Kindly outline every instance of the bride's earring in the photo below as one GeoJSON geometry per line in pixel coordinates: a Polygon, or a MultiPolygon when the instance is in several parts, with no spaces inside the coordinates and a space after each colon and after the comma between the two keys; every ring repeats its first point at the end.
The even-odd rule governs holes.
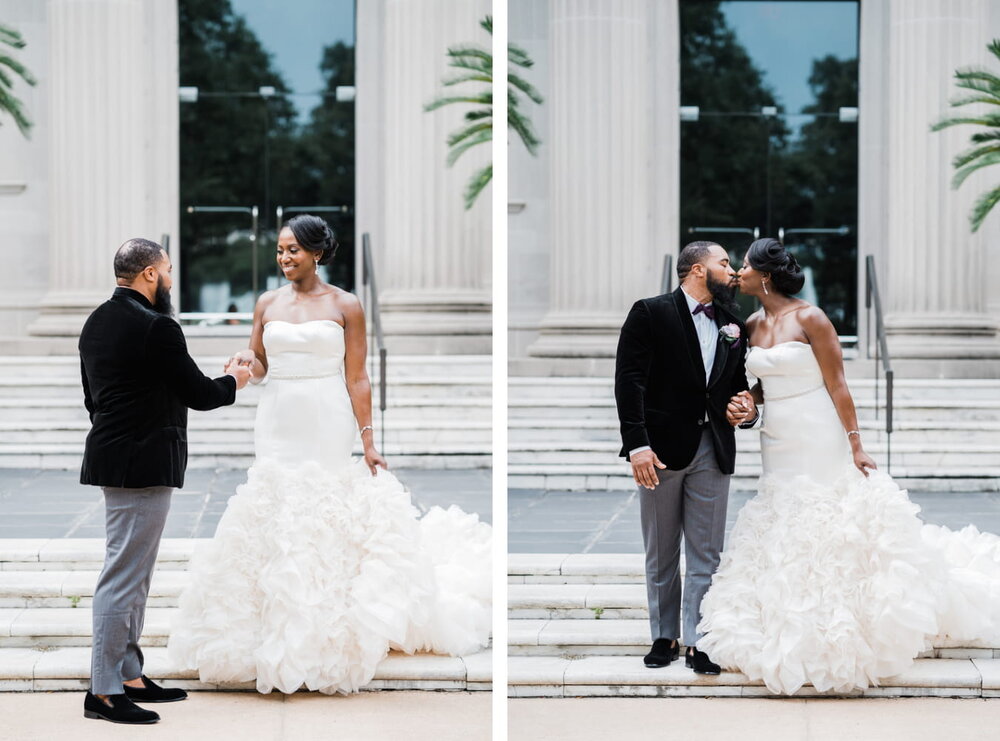
{"type": "Polygon", "coordinates": [[[762,284],[763,290],[765,295],[769,295],[769,293],[766,286],[766,280],[762,279],[762,284]]]}

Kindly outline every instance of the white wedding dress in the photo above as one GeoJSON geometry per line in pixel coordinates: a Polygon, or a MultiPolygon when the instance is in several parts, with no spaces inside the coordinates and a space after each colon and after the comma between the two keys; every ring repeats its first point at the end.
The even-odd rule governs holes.
{"type": "Polygon", "coordinates": [[[810,344],[787,342],[768,348],[751,348],[746,368],[762,381],[764,398],[761,434],[762,472],[758,493],[741,509],[702,607],[699,648],[724,667],[740,670],[752,680],[762,680],[772,692],[792,694],[807,683],[822,691],[844,692],[873,685],[906,669],[918,653],[933,646],[999,646],[1000,642],[1000,537],[968,527],[957,532],[924,523],[916,516],[919,510],[885,473],[873,470],[867,480],[853,465],[848,439],[826,388],[810,344]]]}
{"type": "Polygon", "coordinates": [[[259,692],[293,692],[302,687],[327,693],[356,691],[370,681],[389,648],[460,655],[480,649],[489,642],[491,611],[490,561],[491,527],[457,508],[433,508],[421,519],[406,490],[392,474],[380,469],[374,478],[362,460],[350,460],[357,427],[343,375],[344,329],[335,321],[320,320],[297,324],[270,320],[262,332],[269,368],[255,422],[255,461],[221,519],[214,537],[197,550],[190,564],[190,583],[182,594],[168,644],[171,658],[184,668],[196,668],[203,682],[256,682],[259,692]]]}

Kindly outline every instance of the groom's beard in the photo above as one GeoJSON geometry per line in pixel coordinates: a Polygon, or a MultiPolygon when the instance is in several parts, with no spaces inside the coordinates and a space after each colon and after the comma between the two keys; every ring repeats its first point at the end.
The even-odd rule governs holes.
{"type": "Polygon", "coordinates": [[[173,312],[170,293],[164,284],[162,277],[158,277],[157,285],[155,293],[155,300],[153,306],[153,310],[161,314],[172,316],[173,312]]]}
{"type": "Polygon", "coordinates": [[[706,284],[709,291],[713,298],[713,302],[719,303],[725,309],[733,313],[737,312],[739,307],[735,300],[738,287],[736,283],[725,283],[715,280],[710,274],[706,278],[706,284]]]}

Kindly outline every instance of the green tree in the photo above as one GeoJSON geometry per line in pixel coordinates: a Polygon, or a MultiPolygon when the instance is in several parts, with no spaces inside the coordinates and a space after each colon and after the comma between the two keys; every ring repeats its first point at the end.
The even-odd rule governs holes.
{"type": "MultiPolygon", "coordinates": [[[[22,101],[13,94],[14,74],[29,85],[34,86],[37,81],[24,65],[8,53],[0,50],[0,111],[10,115],[22,134],[28,139],[32,124],[25,111],[22,101]]],[[[18,50],[23,49],[26,45],[21,34],[11,27],[0,24],[0,44],[18,50]]]]}
{"type": "MultiPolygon", "coordinates": [[[[443,80],[442,84],[446,87],[472,82],[483,83],[485,87],[480,92],[461,95],[441,96],[424,107],[429,112],[450,104],[482,106],[465,113],[465,125],[448,136],[447,142],[450,148],[446,163],[450,168],[464,152],[477,145],[492,142],[492,104],[493,58],[490,50],[474,45],[448,47],[449,65],[460,72],[443,80]]],[[[526,104],[521,95],[538,104],[544,102],[541,93],[515,71],[508,69],[508,128],[516,133],[531,155],[536,154],[540,142],[535,133],[530,120],[521,107],[526,104]]],[[[469,209],[492,178],[492,162],[473,174],[464,193],[465,208],[469,209]]],[[[527,69],[533,66],[533,61],[524,49],[512,43],[508,43],[508,66],[527,69]]],[[[491,37],[493,30],[491,16],[487,16],[479,24],[491,37]]]]}
{"type": "MultiPolygon", "coordinates": [[[[983,168],[1000,162],[1000,109],[995,108],[1000,105],[1000,77],[984,68],[966,68],[955,71],[956,86],[968,92],[950,101],[951,107],[960,107],[972,104],[984,104],[991,107],[978,116],[959,116],[943,119],[932,126],[931,131],[937,131],[960,124],[972,124],[986,129],[970,135],[972,146],[955,157],[952,163],[956,171],[952,180],[952,187],[957,189],[970,175],[983,168]]],[[[1000,186],[996,186],[980,196],[974,205],[970,216],[971,232],[977,232],[988,214],[1000,200],[1000,186]]],[[[991,54],[1000,61],[1000,39],[994,39],[987,47],[991,54]]]]}

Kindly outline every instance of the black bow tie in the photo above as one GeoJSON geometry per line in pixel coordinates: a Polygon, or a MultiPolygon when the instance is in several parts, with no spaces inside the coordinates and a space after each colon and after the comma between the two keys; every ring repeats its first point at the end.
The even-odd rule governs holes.
{"type": "Polygon", "coordinates": [[[715,310],[714,305],[699,304],[692,310],[692,315],[696,315],[701,312],[704,312],[709,319],[714,321],[715,317],[715,310]]]}

